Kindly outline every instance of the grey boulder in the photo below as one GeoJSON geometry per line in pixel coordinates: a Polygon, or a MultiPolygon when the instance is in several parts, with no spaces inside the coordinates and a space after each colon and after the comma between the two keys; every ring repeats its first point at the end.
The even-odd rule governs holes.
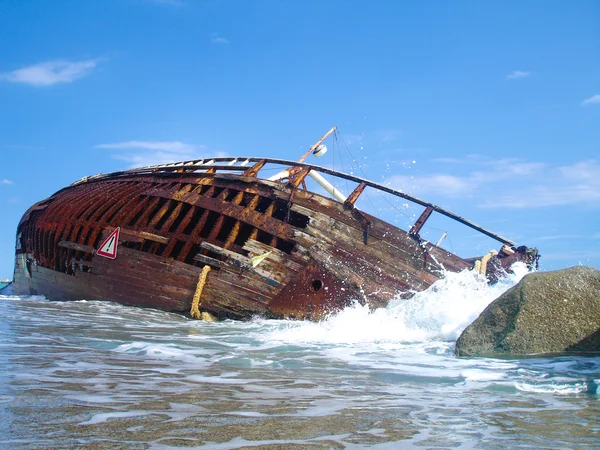
{"type": "Polygon", "coordinates": [[[455,350],[456,356],[518,356],[541,353],[588,352],[600,352],[600,271],[591,267],[577,266],[557,271],[532,273],[527,275],[516,285],[508,290],[489,305],[472,324],[465,329],[457,341],[455,350]]]}

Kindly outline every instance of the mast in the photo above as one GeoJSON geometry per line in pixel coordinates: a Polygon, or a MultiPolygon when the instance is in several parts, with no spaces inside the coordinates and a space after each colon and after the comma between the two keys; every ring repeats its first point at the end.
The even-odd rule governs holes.
{"type": "Polygon", "coordinates": [[[326,134],[322,136],[320,140],[318,140],[297,162],[302,163],[323,141],[337,129],[337,126],[333,126],[326,134]]]}

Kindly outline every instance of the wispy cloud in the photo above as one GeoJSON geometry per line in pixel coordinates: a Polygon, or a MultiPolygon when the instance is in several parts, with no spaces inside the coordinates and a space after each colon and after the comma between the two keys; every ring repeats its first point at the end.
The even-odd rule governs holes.
{"type": "Polygon", "coordinates": [[[7,185],[13,185],[14,183],[13,181],[6,179],[2,179],[1,181],[0,179],[0,184],[7,185]]]}
{"type": "Polygon", "coordinates": [[[543,176],[538,178],[528,178],[529,183],[507,191],[504,195],[497,196],[493,200],[487,200],[482,206],[492,208],[531,208],[553,206],[582,205],[592,208],[600,208],[600,164],[594,160],[590,160],[575,163],[569,166],[551,167],[544,171],[543,176]]]}
{"type": "MultiPolygon", "coordinates": [[[[129,163],[130,167],[136,167],[153,165],[185,160],[192,160],[207,157],[206,147],[202,145],[197,145],[185,143],[178,141],[127,141],[109,144],[101,144],[94,147],[99,149],[126,150],[122,152],[113,153],[112,158],[119,160],[124,161],[129,163]]],[[[223,152],[218,152],[209,156],[225,156],[223,152]]]]}
{"type": "Polygon", "coordinates": [[[474,170],[463,176],[458,176],[454,174],[445,174],[441,173],[423,176],[394,176],[385,181],[392,186],[419,195],[435,195],[448,198],[473,197],[481,191],[483,187],[507,180],[513,179],[526,178],[541,172],[545,168],[545,163],[529,162],[513,158],[508,158],[497,160],[491,160],[474,155],[470,155],[466,159],[444,158],[435,161],[454,164],[464,164],[469,163],[484,166],[486,170],[474,170]]]}
{"type": "Polygon", "coordinates": [[[508,74],[506,78],[509,79],[520,79],[530,77],[533,73],[529,71],[524,71],[514,70],[512,73],[508,74]]]}
{"type": "Polygon", "coordinates": [[[464,158],[446,157],[438,158],[434,158],[433,161],[436,162],[454,164],[480,163],[483,157],[479,155],[468,155],[464,158]]]}
{"type": "Polygon", "coordinates": [[[182,154],[189,153],[199,148],[204,148],[204,146],[199,146],[183,143],[179,141],[127,141],[111,144],[101,144],[96,146],[96,148],[113,149],[123,149],[152,150],[165,151],[165,152],[182,154]]]}
{"type": "Polygon", "coordinates": [[[588,261],[596,259],[600,256],[600,251],[592,249],[578,249],[574,248],[571,250],[562,252],[558,252],[544,251],[543,256],[542,263],[550,261],[571,261],[576,260],[580,266],[589,262],[588,261]]]}
{"type": "Polygon", "coordinates": [[[69,83],[86,76],[92,73],[101,60],[97,58],[79,61],[55,60],[40,63],[12,71],[0,74],[0,80],[17,83],[29,84],[36,86],[48,86],[60,83],[69,83]]]}
{"type": "Polygon", "coordinates": [[[546,166],[546,163],[524,161],[514,158],[506,158],[495,161],[491,160],[480,163],[485,167],[485,170],[479,170],[472,172],[469,178],[470,182],[478,186],[484,184],[518,178],[528,178],[542,172],[546,166]]]}
{"type": "Polygon", "coordinates": [[[597,103],[600,104],[600,94],[596,94],[598,95],[593,95],[593,96],[586,99],[580,104],[584,105],[595,104],[597,103]]]}
{"type": "Polygon", "coordinates": [[[538,235],[537,240],[544,241],[553,241],[557,240],[562,241],[571,241],[575,240],[588,239],[594,240],[600,238],[600,235],[589,235],[567,234],[563,234],[559,235],[555,235],[539,236],[538,235]]]}
{"type": "Polygon", "coordinates": [[[508,158],[496,161],[484,161],[479,162],[485,169],[472,170],[464,175],[453,173],[438,173],[430,175],[400,176],[396,175],[386,180],[389,185],[418,196],[425,195],[439,199],[446,198],[469,198],[483,208],[537,208],[553,206],[581,206],[595,209],[600,208],[600,162],[595,160],[581,161],[565,166],[553,166],[547,163],[525,161],[508,158]]]}
{"type": "Polygon", "coordinates": [[[222,37],[215,33],[212,33],[210,37],[210,42],[214,44],[229,44],[230,42],[229,40],[223,37],[222,37]]]}
{"type": "Polygon", "coordinates": [[[386,185],[417,195],[425,195],[440,194],[447,197],[453,198],[469,196],[477,189],[468,179],[444,174],[433,174],[435,175],[415,177],[414,176],[396,175],[385,181],[386,185]]]}

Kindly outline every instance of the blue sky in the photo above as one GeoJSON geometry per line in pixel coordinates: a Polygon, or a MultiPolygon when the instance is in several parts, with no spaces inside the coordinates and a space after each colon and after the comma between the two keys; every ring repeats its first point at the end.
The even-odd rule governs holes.
{"type": "MultiPolygon", "coordinates": [[[[556,2],[430,1],[423,2],[326,0],[322,1],[208,1],[180,0],[28,1],[0,0],[0,207],[0,278],[12,278],[15,228],[26,208],[83,176],[153,163],[215,155],[268,156],[295,159],[334,124],[359,166],[356,173],[395,186],[440,205],[523,244],[539,247],[544,271],[583,263],[600,268],[600,5],[597,1],[556,2]]],[[[463,245],[452,230],[448,248],[473,256],[487,250],[468,231],[463,245]]],[[[432,241],[447,225],[429,222],[432,241]]]]}

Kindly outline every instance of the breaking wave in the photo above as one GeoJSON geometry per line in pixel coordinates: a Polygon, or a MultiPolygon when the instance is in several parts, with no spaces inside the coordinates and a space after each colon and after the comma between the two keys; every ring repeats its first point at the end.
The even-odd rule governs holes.
{"type": "Polygon", "coordinates": [[[365,342],[412,343],[432,341],[455,341],[463,330],[496,298],[519,281],[529,271],[524,263],[516,263],[512,268],[512,272],[493,285],[489,285],[484,277],[472,271],[463,271],[459,273],[448,272],[425,291],[416,293],[410,300],[400,299],[392,300],[387,307],[373,310],[356,302],[351,306],[317,323],[289,321],[286,326],[270,333],[269,338],[283,341],[311,343],[356,343],[365,342]]]}

